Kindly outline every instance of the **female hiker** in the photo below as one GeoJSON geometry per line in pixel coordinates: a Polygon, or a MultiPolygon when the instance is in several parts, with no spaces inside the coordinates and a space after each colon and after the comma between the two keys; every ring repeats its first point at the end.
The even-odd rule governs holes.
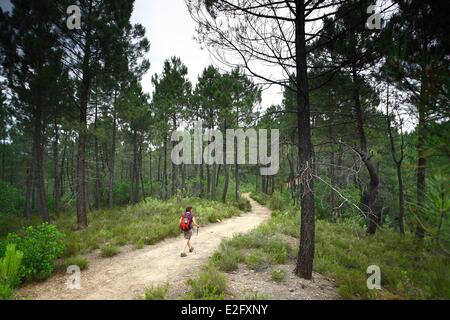
{"type": "Polygon", "coordinates": [[[190,205],[182,215],[179,222],[181,230],[183,231],[184,235],[184,243],[183,250],[181,254],[181,257],[186,257],[187,255],[187,250],[188,248],[191,253],[194,249],[190,241],[192,234],[192,230],[193,226],[195,226],[199,229],[199,225],[196,223],[196,219],[191,206],[190,208],[190,205]]]}

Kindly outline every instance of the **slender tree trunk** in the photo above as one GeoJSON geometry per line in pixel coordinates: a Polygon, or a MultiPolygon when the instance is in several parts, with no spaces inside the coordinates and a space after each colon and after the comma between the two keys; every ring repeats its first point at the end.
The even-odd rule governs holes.
{"type": "Polygon", "coordinates": [[[199,188],[200,188],[199,197],[204,197],[205,193],[204,186],[204,167],[203,160],[202,162],[199,166],[200,175],[199,188]]]}
{"type": "Polygon", "coordinates": [[[212,172],[211,189],[211,200],[215,200],[216,196],[216,179],[218,178],[218,174],[217,165],[214,163],[211,168],[212,168],[212,172]]]}
{"type": "Polygon", "coordinates": [[[135,204],[136,203],[138,203],[139,199],[139,183],[138,162],[138,140],[137,131],[135,130],[133,134],[133,160],[131,170],[131,174],[130,178],[131,182],[131,202],[135,204]]]}
{"type": "Polygon", "coordinates": [[[142,197],[145,201],[145,190],[144,179],[144,175],[142,153],[142,143],[141,141],[139,148],[139,178],[141,185],[141,191],[142,197]]]}
{"type": "Polygon", "coordinates": [[[95,106],[95,114],[94,125],[95,131],[94,142],[95,164],[95,208],[98,209],[100,208],[101,198],[101,185],[100,178],[99,157],[99,149],[97,133],[97,122],[98,112],[97,103],[95,106]]]}
{"type": "Polygon", "coordinates": [[[181,166],[181,170],[182,184],[182,192],[184,197],[185,197],[187,192],[186,179],[186,175],[187,165],[183,163],[181,166]]]}
{"type": "Polygon", "coordinates": [[[114,93],[113,117],[112,130],[112,135],[111,150],[108,168],[109,170],[109,174],[108,197],[108,205],[109,209],[112,209],[114,205],[114,186],[115,166],[116,144],[116,113],[115,109],[116,99],[116,93],[114,93]]]}
{"type": "Polygon", "coordinates": [[[32,145],[32,150],[30,159],[28,160],[26,178],[25,204],[25,217],[29,219],[31,219],[32,215],[32,196],[34,187],[33,186],[34,168],[33,166],[35,154],[34,148],[32,145]]]}
{"type": "MultiPolygon", "coordinates": [[[[224,135],[223,146],[224,165],[223,166],[224,170],[224,174],[225,178],[224,185],[222,193],[222,202],[225,203],[226,201],[228,191],[229,181],[229,173],[228,166],[226,160],[227,156],[227,150],[226,145],[227,141],[226,139],[226,135],[224,135]]],[[[224,126],[224,132],[226,132],[227,128],[227,123],[225,119],[224,126]]]]}
{"type": "Polygon", "coordinates": [[[157,178],[158,182],[162,182],[161,169],[161,150],[159,150],[158,155],[158,161],[157,174],[157,178]]]}
{"type": "Polygon", "coordinates": [[[39,204],[39,211],[41,216],[44,221],[48,222],[50,221],[48,212],[45,186],[44,169],[44,144],[43,139],[44,121],[44,117],[42,109],[39,105],[36,108],[35,130],[34,134],[36,153],[36,171],[35,175],[36,179],[36,186],[38,194],[39,204]]]}
{"type": "Polygon", "coordinates": [[[401,127],[400,128],[401,141],[400,148],[400,156],[398,160],[397,158],[396,151],[391,125],[389,107],[389,82],[387,88],[386,109],[387,125],[390,142],[392,159],[396,167],[397,176],[399,189],[399,216],[398,214],[399,232],[404,235],[404,199],[403,182],[401,168],[404,152],[403,147],[404,149],[404,144],[403,133],[401,127]]]}
{"type": "Polygon", "coordinates": [[[295,270],[295,274],[306,279],[311,279],[312,275],[315,245],[315,230],[314,193],[314,180],[312,176],[312,150],[310,120],[309,89],[307,74],[307,59],[305,33],[305,5],[304,0],[296,0],[295,44],[296,48],[296,59],[297,95],[298,110],[297,111],[297,123],[299,139],[299,165],[303,178],[300,184],[301,210],[300,237],[299,253],[295,270]]]}
{"type": "MultiPolygon", "coordinates": [[[[172,162],[172,182],[171,191],[172,195],[175,195],[177,191],[178,187],[177,182],[177,166],[176,164],[172,162]]],[[[173,130],[176,130],[177,125],[176,118],[174,115],[172,120],[173,124],[173,130]]],[[[172,148],[174,148],[178,142],[174,141],[173,140],[172,144],[172,148]]]]}
{"type": "Polygon", "coordinates": [[[86,40],[82,68],[82,83],[80,95],[79,110],[79,121],[78,146],[76,176],[76,199],[77,221],[78,229],[83,229],[88,226],[87,215],[87,207],[86,200],[87,202],[86,183],[86,154],[87,132],[87,116],[91,85],[92,79],[90,73],[91,46],[90,33],[90,28],[88,25],[86,31],[87,35],[86,40]]]}
{"type": "Polygon", "coordinates": [[[215,188],[217,189],[219,185],[220,179],[220,172],[222,168],[221,164],[218,164],[217,169],[217,173],[215,181],[215,188]]]}
{"type": "Polygon", "coordinates": [[[364,121],[363,112],[361,106],[359,86],[359,82],[356,69],[356,62],[354,62],[352,68],[352,73],[355,104],[354,108],[357,122],[357,129],[360,142],[360,156],[365,165],[369,175],[370,180],[366,191],[362,193],[361,206],[366,213],[368,221],[367,234],[374,234],[377,228],[378,212],[377,203],[379,179],[377,171],[373,163],[370,158],[367,147],[367,142],[364,129],[364,121]]]}
{"type": "Polygon", "coordinates": [[[54,186],[55,208],[55,212],[58,218],[60,216],[61,210],[61,184],[59,165],[59,151],[58,147],[59,143],[59,129],[55,118],[54,127],[54,136],[53,151],[54,169],[54,186]]]}
{"type": "Polygon", "coordinates": [[[296,202],[295,185],[295,174],[293,160],[292,161],[289,151],[287,154],[287,158],[289,165],[289,183],[288,183],[291,196],[294,206],[296,202]]]}
{"type": "Polygon", "coordinates": [[[149,152],[149,175],[150,189],[149,193],[150,197],[152,196],[153,192],[153,184],[152,167],[152,150],[150,145],[149,152]]]}
{"type": "Polygon", "coordinates": [[[64,171],[67,160],[66,161],[67,147],[65,144],[62,153],[60,167],[59,173],[60,181],[60,198],[62,198],[65,193],[65,188],[64,171]]]}
{"type": "Polygon", "coordinates": [[[420,100],[417,105],[419,117],[417,133],[418,135],[416,148],[417,152],[417,192],[416,190],[418,219],[415,235],[419,238],[424,238],[425,232],[421,220],[425,199],[426,175],[426,152],[425,148],[426,136],[426,105],[428,100],[427,97],[427,80],[426,81],[425,71],[421,82],[420,100]]]}
{"type": "Polygon", "coordinates": [[[164,140],[164,158],[163,169],[164,191],[164,195],[163,199],[165,199],[165,201],[168,197],[168,183],[167,164],[167,137],[165,137],[164,140]]]}

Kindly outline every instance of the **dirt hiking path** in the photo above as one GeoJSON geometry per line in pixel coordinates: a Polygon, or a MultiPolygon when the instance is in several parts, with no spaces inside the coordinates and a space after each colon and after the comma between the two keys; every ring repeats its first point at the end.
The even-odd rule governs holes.
{"type": "Polygon", "coordinates": [[[224,238],[232,237],[234,234],[247,232],[264,222],[270,215],[270,210],[246,196],[251,202],[252,210],[248,213],[244,213],[240,216],[227,219],[219,223],[211,224],[201,228],[197,236],[195,230],[192,240],[195,251],[184,258],[180,257],[183,244],[182,236],[166,239],[154,245],[146,246],[142,249],[136,250],[130,247],[122,249],[118,255],[110,258],[101,258],[98,252],[86,255],[90,265],[87,269],[81,272],[81,289],[68,289],[66,285],[67,275],[63,273],[55,274],[44,282],[27,284],[16,291],[17,298],[46,299],[74,299],[78,300],[87,299],[91,300],[104,299],[133,299],[138,296],[142,296],[146,287],[150,287],[154,284],[171,283],[179,282],[186,279],[185,269],[189,269],[193,273],[200,270],[202,266],[218,247],[224,238]]]}

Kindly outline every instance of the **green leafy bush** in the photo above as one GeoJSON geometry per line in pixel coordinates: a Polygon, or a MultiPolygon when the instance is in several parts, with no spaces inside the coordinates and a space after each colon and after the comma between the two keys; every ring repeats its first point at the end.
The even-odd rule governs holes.
{"type": "Polygon", "coordinates": [[[226,277],[221,273],[215,269],[212,265],[206,265],[200,273],[196,279],[189,279],[188,282],[192,289],[191,294],[193,299],[214,300],[220,300],[224,299],[224,296],[227,285],[226,277]]]}
{"type": "Polygon", "coordinates": [[[235,203],[234,205],[240,210],[246,212],[252,211],[251,210],[251,205],[248,199],[243,197],[240,197],[235,203]]]}
{"type": "Polygon", "coordinates": [[[5,256],[0,260],[0,299],[10,299],[13,294],[13,288],[20,283],[20,277],[19,273],[23,255],[22,251],[16,251],[16,244],[9,244],[6,248],[5,256]]]}
{"type": "Polygon", "coordinates": [[[271,272],[271,279],[276,282],[281,282],[285,280],[286,276],[286,271],[281,269],[273,269],[271,272]]]}
{"type": "Polygon", "coordinates": [[[256,271],[261,271],[265,269],[269,266],[269,262],[267,257],[262,250],[259,249],[252,252],[245,258],[245,262],[249,268],[250,268],[256,271]]]}
{"type": "Polygon", "coordinates": [[[271,263],[278,264],[282,264],[286,262],[288,257],[289,248],[288,244],[277,237],[276,237],[269,239],[263,249],[263,250],[268,256],[269,259],[271,263]]]}
{"type": "Polygon", "coordinates": [[[252,192],[250,195],[251,198],[260,204],[265,205],[266,205],[269,200],[270,196],[266,194],[261,192],[255,192],[257,193],[252,192]]]}
{"type": "Polygon", "coordinates": [[[119,249],[117,246],[113,245],[107,245],[101,248],[101,256],[104,257],[111,257],[116,255],[119,253],[119,249]]]}
{"type": "Polygon", "coordinates": [[[84,257],[80,256],[76,256],[74,257],[70,257],[62,260],[57,263],[57,269],[62,271],[66,271],[69,266],[74,265],[78,266],[81,269],[79,270],[83,270],[87,269],[88,265],[88,260],[84,257]]]}
{"type": "Polygon", "coordinates": [[[10,233],[7,237],[7,243],[16,245],[17,249],[24,253],[21,267],[19,273],[20,278],[24,278],[28,280],[42,280],[50,276],[54,268],[54,262],[62,253],[64,249],[63,238],[64,238],[64,234],[57,230],[56,226],[45,223],[40,225],[27,227],[22,234],[10,233]]]}
{"type": "Polygon", "coordinates": [[[275,191],[272,195],[269,200],[268,205],[272,210],[283,210],[285,207],[286,202],[282,195],[277,191],[275,191]]]}
{"type": "Polygon", "coordinates": [[[169,287],[168,283],[163,285],[155,286],[149,287],[151,288],[146,288],[144,295],[144,299],[147,300],[164,300],[167,294],[169,287]]]}
{"type": "Polygon", "coordinates": [[[212,257],[213,263],[217,266],[220,271],[229,272],[233,271],[238,269],[238,265],[242,258],[240,253],[235,247],[229,246],[225,243],[222,243],[220,252],[216,252],[212,257]]]}

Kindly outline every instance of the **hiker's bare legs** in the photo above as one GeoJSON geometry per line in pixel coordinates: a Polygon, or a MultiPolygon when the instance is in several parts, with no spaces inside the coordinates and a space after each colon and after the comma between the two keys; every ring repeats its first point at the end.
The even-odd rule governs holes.
{"type": "Polygon", "coordinates": [[[189,250],[191,246],[190,245],[190,241],[189,239],[185,239],[185,243],[183,249],[183,251],[186,255],[188,251],[188,248],[189,250]]]}

